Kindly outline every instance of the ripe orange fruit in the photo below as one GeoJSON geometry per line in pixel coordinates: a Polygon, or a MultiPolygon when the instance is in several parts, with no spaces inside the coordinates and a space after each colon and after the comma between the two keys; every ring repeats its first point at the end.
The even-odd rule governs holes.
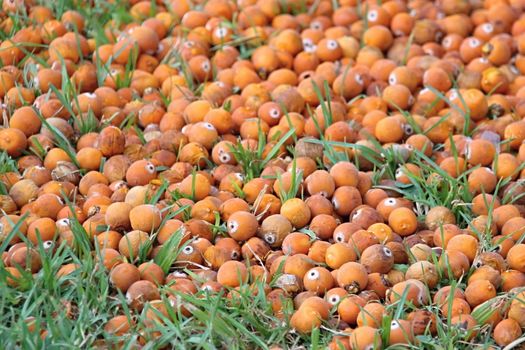
{"type": "Polygon", "coordinates": [[[338,268],[346,262],[355,261],[357,257],[355,249],[350,245],[345,242],[338,242],[331,245],[326,249],[325,256],[325,261],[328,266],[334,269],[338,268]]]}
{"type": "Polygon", "coordinates": [[[393,229],[392,230],[402,236],[406,236],[414,233],[417,229],[417,218],[414,212],[407,208],[402,207],[393,210],[388,217],[389,226],[393,229]]]}
{"type": "Polygon", "coordinates": [[[309,208],[304,201],[298,198],[293,198],[288,200],[283,203],[280,210],[280,214],[287,218],[293,226],[297,229],[302,228],[310,222],[311,212],[309,208]]]}
{"type": "Polygon", "coordinates": [[[471,307],[474,307],[486,301],[495,297],[496,295],[496,289],[492,283],[486,280],[476,280],[468,285],[465,291],[465,296],[467,300],[471,307]]]}
{"type": "Polygon", "coordinates": [[[342,265],[341,265],[338,271],[336,279],[339,286],[353,293],[363,290],[366,286],[368,282],[368,275],[366,270],[364,266],[358,263],[354,262],[348,262],[342,265]]]}
{"type": "Polygon", "coordinates": [[[365,306],[366,302],[364,299],[357,295],[353,294],[349,294],[348,296],[342,298],[337,308],[338,313],[342,320],[346,322],[351,325],[355,325],[357,321],[358,316],[362,308],[365,306]]]}
{"type": "Polygon", "coordinates": [[[240,211],[232,214],[229,218],[226,225],[228,230],[229,235],[233,238],[239,241],[243,241],[247,240],[255,235],[259,227],[258,222],[254,214],[248,212],[240,211]]]}
{"type": "Polygon", "coordinates": [[[120,263],[113,268],[110,273],[110,281],[115,287],[125,293],[131,285],[136,282],[140,280],[140,273],[137,267],[131,264],[127,263],[120,263]]]}
{"type": "Polygon", "coordinates": [[[162,216],[159,208],[154,205],[150,204],[144,204],[133,207],[129,212],[129,221],[132,229],[146,232],[150,232],[154,231],[159,228],[162,221],[162,216]]]}
{"type": "Polygon", "coordinates": [[[319,295],[324,295],[328,289],[332,288],[334,284],[334,279],[332,275],[328,269],[321,267],[315,267],[306,272],[303,278],[303,284],[306,290],[315,292],[319,295]]]}
{"type": "Polygon", "coordinates": [[[499,346],[504,346],[508,345],[518,338],[522,335],[522,331],[519,323],[509,317],[508,319],[503,320],[496,325],[493,331],[493,337],[496,342],[499,346]]]}
{"type": "Polygon", "coordinates": [[[320,315],[318,311],[311,307],[305,307],[303,308],[299,308],[292,316],[290,320],[290,326],[294,329],[301,333],[306,334],[311,333],[312,330],[321,326],[322,320],[320,315]]]}
{"type": "Polygon", "coordinates": [[[350,336],[350,344],[352,349],[359,350],[364,350],[374,348],[380,348],[382,344],[381,338],[379,334],[377,329],[370,326],[365,325],[356,328],[352,332],[350,336]]]}
{"type": "Polygon", "coordinates": [[[426,287],[423,283],[418,280],[410,279],[403,281],[395,284],[392,288],[387,294],[387,296],[390,302],[394,302],[400,300],[404,295],[406,300],[411,302],[415,305],[422,305],[426,304],[427,300],[427,292],[426,287]]]}
{"type": "Polygon", "coordinates": [[[310,238],[307,234],[299,232],[292,232],[286,236],[283,240],[282,245],[282,249],[285,254],[292,255],[299,254],[297,253],[307,254],[310,247],[312,243],[311,244],[310,238]]]}
{"type": "Polygon", "coordinates": [[[234,288],[239,286],[247,281],[248,277],[248,271],[245,265],[240,262],[236,261],[228,261],[221,265],[217,274],[217,282],[225,286],[234,288]]]}
{"type": "Polygon", "coordinates": [[[147,252],[151,250],[149,234],[143,231],[138,230],[134,230],[127,233],[120,239],[118,247],[120,253],[127,258],[136,259],[138,255],[141,250],[145,250],[147,252]]]}
{"type": "Polygon", "coordinates": [[[517,244],[510,249],[507,254],[507,262],[510,268],[521,272],[525,272],[525,260],[523,254],[524,251],[525,253],[525,244],[517,244]]]}
{"type": "Polygon", "coordinates": [[[23,131],[17,128],[5,128],[0,130],[0,150],[5,151],[9,156],[16,157],[20,156],[27,146],[27,140],[26,136],[23,131]]]}
{"type": "Polygon", "coordinates": [[[414,341],[414,336],[412,328],[412,323],[409,321],[401,319],[391,321],[390,328],[389,343],[390,345],[395,344],[410,344],[414,341]]]}

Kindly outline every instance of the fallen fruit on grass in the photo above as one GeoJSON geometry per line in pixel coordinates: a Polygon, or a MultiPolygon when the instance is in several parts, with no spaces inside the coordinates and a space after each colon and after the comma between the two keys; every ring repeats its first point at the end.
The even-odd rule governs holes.
{"type": "Polygon", "coordinates": [[[300,308],[292,315],[290,321],[290,326],[294,329],[301,333],[310,333],[313,329],[318,327],[322,324],[322,320],[320,315],[314,308],[308,307],[300,308]]]}
{"type": "MultiPolygon", "coordinates": [[[[520,1],[388,1],[357,4],[353,1],[208,0],[136,1],[66,2],[57,6],[31,1],[3,1],[0,17],[0,88],[2,124],[0,128],[0,276],[6,284],[1,305],[9,308],[10,326],[21,322],[45,340],[101,348],[146,346],[171,347],[175,324],[180,344],[204,342],[215,348],[240,338],[244,347],[317,347],[363,349],[450,343],[452,347],[507,346],[522,336],[525,275],[524,220],[525,102],[525,24],[520,1]],[[93,319],[80,342],[70,320],[83,321],[88,314],[93,319]],[[45,321],[51,316],[57,324],[58,333],[45,321]]],[[[26,341],[9,331],[8,347],[26,341]]]]}
{"type": "Polygon", "coordinates": [[[158,290],[154,283],[146,280],[141,280],[135,282],[128,287],[126,291],[126,301],[130,307],[137,310],[141,310],[144,306],[147,301],[158,300],[160,297],[158,290]]]}
{"type": "Polygon", "coordinates": [[[340,267],[337,274],[336,279],[339,286],[343,288],[352,293],[356,293],[364,289],[368,282],[368,275],[365,267],[359,263],[353,262],[347,262],[340,267]]]}
{"type": "Polygon", "coordinates": [[[234,287],[238,287],[241,283],[246,282],[248,275],[247,270],[245,265],[237,261],[226,261],[219,269],[217,275],[217,281],[221,284],[225,286],[234,287]]]}
{"type": "Polygon", "coordinates": [[[119,315],[112,318],[105,324],[104,329],[105,332],[118,336],[122,336],[130,331],[133,325],[133,321],[129,319],[127,315],[119,315]]]}
{"type": "Polygon", "coordinates": [[[364,350],[376,348],[381,347],[382,343],[378,333],[378,329],[368,326],[362,326],[355,329],[351,332],[350,339],[350,345],[352,349],[360,350],[364,350]]]}
{"type": "Polygon", "coordinates": [[[140,280],[140,272],[138,268],[131,264],[127,263],[122,263],[117,265],[111,270],[110,277],[110,281],[115,287],[123,292],[126,292],[132,284],[140,280]]]}
{"type": "Polygon", "coordinates": [[[256,218],[254,214],[247,212],[241,211],[231,215],[228,220],[226,224],[228,231],[229,235],[233,238],[239,241],[243,241],[247,240],[255,235],[259,226],[256,218]]]}
{"type": "Polygon", "coordinates": [[[522,331],[520,325],[514,320],[509,318],[501,321],[496,326],[493,331],[493,335],[494,339],[499,346],[504,346],[508,345],[517,339],[522,335],[522,331]]]}

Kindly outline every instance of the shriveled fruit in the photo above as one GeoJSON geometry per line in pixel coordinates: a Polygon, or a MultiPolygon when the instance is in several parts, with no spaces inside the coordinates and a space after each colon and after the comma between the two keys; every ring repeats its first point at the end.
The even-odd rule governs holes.
{"type": "Polygon", "coordinates": [[[290,234],[292,230],[292,226],[289,220],[284,216],[279,214],[275,214],[268,217],[263,220],[260,227],[259,234],[269,245],[273,247],[277,247],[281,246],[284,239],[290,234]]]}
{"type": "Polygon", "coordinates": [[[151,282],[146,280],[141,280],[133,283],[127,288],[126,295],[126,300],[129,306],[134,309],[141,311],[147,301],[158,300],[160,296],[157,286],[151,282]]]}
{"type": "Polygon", "coordinates": [[[33,273],[37,272],[41,269],[42,265],[42,260],[40,255],[36,249],[27,247],[21,247],[17,249],[10,255],[9,264],[14,267],[18,267],[22,269],[25,269],[33,273]]]}
{"type": "Polygon", "coordinates": [[[420,281],[426,284],[430,289],[434,288],[438,284],[439,280],[439,276],[437,268],[431,262],[427,261],[420,261],[411,265],[407,270],[405,276],[408,279],[415,279],[420,281]]]}
{"type": "Polygon", "coordinates": [[[426,216],[425,221],[427,227],[431,230],[436,230],[440,226],[446,224],[455,224],[456,222],[455,216],[453,214],[450,209],[441,206],[437,206],[430,209],[426,216]]]}
{"type": "Polygon", "coordinates": [[[508,318],[512,319],[519,323],[519,324],[523,329],[525,325],[525,302],[524,304],[525,293],[523,292],[519,292],[515,297],[511,303],[511,304],[508,310],[508,318]]]}
{"type": "Polygon", "coordinates": [[[394,264],[394,256],[392,252],[389,248],[385,246],[380,244],[376,244],[369,247],[364,250],[361,255],[360,262],[369,272],[388,273],[392,268],[394,264]]]}

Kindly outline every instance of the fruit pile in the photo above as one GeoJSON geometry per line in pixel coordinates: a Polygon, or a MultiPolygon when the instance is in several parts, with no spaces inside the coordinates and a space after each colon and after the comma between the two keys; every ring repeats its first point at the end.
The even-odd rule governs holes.
{"type": "MultiPolygon", "coordinates": [[[[453,347],[493,349],[521,343],[525,320],[525,123],[525,0],[388,0],[281,0],[63,1],[42,6],[31,0],[3,0],[0,16],[0,94],[3,125],[0,129],[0,252],[0,283],[23,295],[52,275],[54,292],[74,285],[90,271],[101,271],[109,286],[106,298],[115,301],[110,313],[96,320],[101,335],[92,344],[118,347],[133,336],[136,343],[170,347],[165,326],[202,319],[202,300],[222,300],[231,313],[262,297],[269,307],[261,311],[269,329],[284,323],[286,336],[240,347],[261,347],[326,346],[330,349],[379,349],[398,344],[426,349],[445,343],[453,347]]],[[[47,326],[48,316],[36,311],[22,322],[51,343],[59,330],[47,326]]],[[[70,292],[61,294],[69,317],[75,320],[78,304],[70,292]]],[[[248,330],[258,336],[258,330],[243,325],[248,330]]]]}

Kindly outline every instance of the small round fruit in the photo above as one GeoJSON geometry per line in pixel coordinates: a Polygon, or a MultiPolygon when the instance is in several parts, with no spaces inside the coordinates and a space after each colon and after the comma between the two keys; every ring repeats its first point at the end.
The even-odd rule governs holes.
{"type": "Polygon", "coordinates": [[[240,211],[232,214],[229,218],[226,225],[229,235],[233,238],[238,241],[245,241],[249,239],[254,236],[257,232],[258,228],[258,223],[257,219],[254,214],[248,212],[240,211]]]}
{"type": "Polygon", "coordinates": [[[105,332],[115,336],[122,336],[126,334],[130,331],[133,324],[133,321],[129,319],[127,315],[119,315],[112,318],[105,324],[104,329],[105,332]]]}
{"type": "Polygon", "coordinates": [[[498,345],[503,347],[508,345],[517,339],[522,335],[522,331],[519,323],[514,320],[509,318],[501,321],[496,326],[493,331],[493,337],[495,341],[498,345]]]}
{"type": "Polygon", "coordinates": [[[248,271],[246,267],[243,263],[236,261],[226,261],[219,269],[217,275],[217,282],[225,286],[234,288],[238,287],[243,283],[247,282],[248,278],[248,271]]]}
{"type": "Polygon", "coordinates": [[[348,262],[356,261],[357,257],[357,254],[354,248],[349,244],[342,242],[338,242],[331,245],[326,249],[325,256],[325,261],[328,266],[333,269],[338,269],[344,264],[348,262]]]}
{"type": "Polygon", "coordinates": [[[138,268],[140,272],[141,278],[143,280],[147,280],[157,285],[161,285],[164,284],[165,276],[164,272],[160,266],[152,261],[146,262],[141,264],[138,268]]]}
{"type": "Polygon", "coordinates": [[[121,238],[118,245],[118,249],[120,253],[124,256],[128,258],[135,259],[138,257],[140,251],[144,249],[151,250],[149,234],[143,231],[138,230],[134,230],[129,232],[121,238]]]}
{"type": "Polygon", "coordinates": [[[390,345],[397,344],[409,344],[413,342],[414,338],[412,327],[412,323],[409,321],[401,319],[392,320],[390,325],[389,342],[390,345]]]}
{"type": "Polygon", "coordinates": [[[442,225],[447,224],[456,224],[456,220],[454,215],[451,210],[445,207],[441,206],[437,206],[430,209],[430,210],[427,214],[425,219],[425,223],[430,230],[435,230],[442,225]]]}
{"type": "Polygon", "coordinates": [[[376,244],[366,248],[363,252],[362,251],[360,262],[367,270],[370,273],[388,273],[392,268],[394,264],[394,256],[391,250],[387,247],[381,244],[376,244]]]}
{"type": "Polygon", "coordinates": [[[281,246],[284,239],[291,233],[293,229],[292,225],[288,219],[282,215],[278,214],[273,215],[269,216],[262,221],[259,232],[259,236],[263,238],[265,242],[269,244],[273,248],[281,246]]]}
{"type": "Polygon", "coordinates": [[[475,280],[469,284],[465,290],[465,295],[466,299],[471,307],[474,307],[486,301],[495,297],[496,295],[496,288],[492,284],[492,283],[487,280],[475,280]]]}
{"type": "Polygon", "coordinates": [[[410,266],[407,270],[405,276],[406,279],[415,279],[425,283],[428,287],[432,289],[437,286],[439,280],[439,276],[438,271],[434,264],[428,261],[418,261],[410,266]]]}
{"type": "Polygon", "coordinates": [[[507,262],[510,268],[519,271],[523,273],[525,273],[525,244],[517,244],[510,249],[507,254],[507,262]]]}
{"type": "Polygon", "coordinates": [[[307,271],[303,279],[303,284],[306,290],[314,292],[319,295],[324,295],[327,290],[333,287],[334,283],[334,279],[331,273],[328,269],[321,267],[315,267],[307,271]]]}
{"type": "Polygon", "coordinates": [[[299,308],[292,316],[290,320],[290,326],[294,329],[303,334],[307,334],[311,333],[314,328],[318,328],[321,326],[322,320],[320,315],[318,311],[313,308],[309,307],[305,307],[303,308],[299,308]]]}
{"type": "Polygon", "coordinates": [[[128,203],[124,202],[116,202],[111,204],[106,208],[105,219],[106,223],[111,229],[116,230],[128,230],[131,228],[130,217],[130,211],[132,210],[132,206],[128,203]]]}
{"type": "Polygon", "coordinates": [[[302,200],[298,198],[293,198],[288,200],[283,203],[280,210],[280,214],[287,218],[291,222],[292,226],[298,229],[302,228],[307,225],[310,221],[311,217],[311,213],[310,209],[306,203],[302,200]]]}
{"type": "Polygon", "coordinates": [[[395,284],[390,291],[387,292],[387,297],[391,304],[402,299],[403,298],[407,301],[411,302],[416,306],[424,305],[429,300],[427,295],[428,291],[426,287],[423,283],[418,280],[410,279],[403,281],[395,284]]]}
{"type": "Polygon", "coordinates": [[[147,280],[139,280],[130,285],[126,293],[126,300],[129,306],[133,309],[139,311],[143,309],[145,303],[149,301],[156,300],[160,299],[160,295],[157,286],[153,283],[147,280]]]}
{"type": "Polygon", "coordinates": [[[449,279],[451,278],[458,279],[470,270],[470,262],[467,256],[463,252],[455,250],[451,251],[446,251],[440,256],[438,264],[439,267],[446,277],[447,275],[449,279]]]}
{"type": "Polygon", "coordinates": [[[138,230],[146,232],[152,232],[158,229],[162,221],[162,216],[160,211],[158,207],[154,205],[150,204],[142,204],[144,205],[139,205],[131,209],[129,213],[129,218],[131,226],[133,230],[138,230]]]}
{"type": "Polygon", "coordinates": [[[23,246],[17,249],[10,255],[9,260],[9,264],[14,267],[19,267],[25,269],[34,273],[38,272],[42,266],[42,260],[40,255],[36,249],[23,246]]]}
{"type": "Polygon", "coordinates": [[[362,326],[353,330],[350,336],[350,343],[352,350],[365,350],[380,349],[382,346],[381,338],[377,329],[369,326],[362,326]]]}
{"type": "Polygon", "coordinates": [[[369,326],[377,328],[381,325],[382,319],[386,311],[385,306],[378,302],[371,302],[366,304],[360,312],[357,318],[357,326],[369,326]]]}
{"type": "Polygon", "coordinates": [[[361,310],[366,304],[366,300],[359,296],[354,294],[350,294],[343,298],[338,305],[337,309],[339,315],[341,319],[351,325],[355,325],[357,321],[357,318],[361,310]]]}
{"type": "Polygon", "coordinates": [[[356,262],[347,262],[340,267],[337,274],[336,279],[339,286],[340,287],[345,289],[352,293],[356,293],[360,291],[365,289],[368,282],[368,274],[364,266],[356,262]]]}
{"type": "Polygon", "coordinates": [[[465,234],[460,234],[451,238],[448,242],[446,249],[447,252],[453,251],[457,251],[461,252],[467,256],[471,264],[473,262],[478,252],[479,243],[477,239],[471,235],[465,234]]]}
{"type": "Polygon", "coordinates": [[[139,269],[135,266],[129,263],[120,263],[114,267],[111,271],[110,276],[110,281],[114,287],[125,293],[132,284],[140,280],[140,273],[139,269]]]}
{"type": "Polygon", "coordinates": [[[135,186],[139,185],[144,186],[157,177],[157,171],[155,165],[151,162],[144,160],[138,160],[130,165],[126,172],[126,179],[127,183],[131,186],[135,186]]]}
{"type": "Polygon", "coordinates": [[[25,134],[21,130],[14,128],[5,128],[0,130],[0,150],[5,152],[9,155],[13,157],[19,157],[26,148],[27,146],[27,138],[25,134]]]}
{"type": "Polygon", "coordinates": [[[463,336],[468,340],[472,339],[478,333],[475,329],[477,322],[471,315],[461,314],[451,318],[450,324],[456,327],[463,332],[463,336]]]}
{"type": "Polygon", "coordinates": [[[388,218],[388,222],[393,231],[404,237],[413,234],[417,229],[417,218],[414,212],[410,209],[404,207],[400,207],[393,210],[390,214],[388,218]]]}

